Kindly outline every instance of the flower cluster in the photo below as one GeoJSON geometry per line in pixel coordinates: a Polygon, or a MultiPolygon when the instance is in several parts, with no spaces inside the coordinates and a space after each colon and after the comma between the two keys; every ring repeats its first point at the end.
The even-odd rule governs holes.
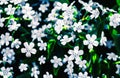
{"type": "Polygon", "coordinates": [[[71,78],[120,78],[120,52],[119,54],[120,49],[119,45],[120,45],[119,41],[120,35],[119,28],[120,30],[120,16],[119,12],[115,11],[114,9],[110,9],[101,5],[98,3],[91,0],[87,3],[82,0],[74,1],[71,3],[62,3],[57,1],[53,2],[49,2],[48,0],[40,0],[36,3],[32,3],[31,0],[0,0],[0,57],[0,77],[7,78],[22,78],[20,77],[33,78],[71,78]],[[79,3],[79,8],[75,5],[79,3]]]}

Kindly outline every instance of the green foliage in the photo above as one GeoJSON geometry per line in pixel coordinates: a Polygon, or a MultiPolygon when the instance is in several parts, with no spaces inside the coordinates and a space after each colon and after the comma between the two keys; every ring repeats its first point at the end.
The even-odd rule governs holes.
{"type": "Polygon", "coordinates": [[[48,42],[47,47],[47,51],[48,55],[47,58],[49,59],[50,56],[54,49],[54,48],[56,41],[55,39],[50,39],[48,42]]]}
{"type": "Polygon", "coordinates": [[[52,1],[58,1],[62,3],[68,3],[69,5],[69,0],[49,0],[52,1]]]}
{"type": "Polygon", "coordinates": [[[116,0],[117,5],[120,6],[120,0],[116,0]]]}

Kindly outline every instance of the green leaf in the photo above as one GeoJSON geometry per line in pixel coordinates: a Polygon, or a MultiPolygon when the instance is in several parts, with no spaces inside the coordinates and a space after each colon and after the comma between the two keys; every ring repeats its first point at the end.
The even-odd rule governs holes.
{"type": "Polygon", "coordinates": [[[62,3],[66,3],[69,4],[69,0],[49,0],[52,1],[58,1],[62,3]]]}
{"type": "Polygon", "coordinates": [[[97,59],[97,54],[95,54],[92,56],[92,60],[94,64],[97,59]]]}
{"type": "Polygon", "coordinates": [[[55,39],[50,39],[47,44],[47,51],[48,55],[47,58],[49,59],[50,56],[54,49],[54,48],[56,41],[55,39]]]}
{"type": "Polygon", "coordinates": [[[117,5],[120,6],[120,0],[116,0],[117,5]]]}
{"type": "Polygon", "coordinates": [[[60,67],[56,68],[53,68],[53,73],[56,77],[58,73],[58,72],[60,68],[60,67]]]}
{"type": "Polygon", "coordinates": [[[113,29],[112,31],[112,35],[117,35],[118,31],[117,33],[117,30],[113,29]]]}
{"type": "Polygon", "coordinates": [[[116,61],[118,62],[115,62],[115,64],[120,64],[120,61],[116,61]]]}

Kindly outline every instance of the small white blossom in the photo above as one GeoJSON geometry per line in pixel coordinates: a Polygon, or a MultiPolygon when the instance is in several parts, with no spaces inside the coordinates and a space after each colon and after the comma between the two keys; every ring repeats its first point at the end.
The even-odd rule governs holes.
{"type": "Polygon", "coordinates": [[[7,78],[12,77],[12,74],[11,70],[13,70],[13,68],[11,67],[6,67],[8,68],[2,67],[1,66],[0,72],[0,76],[4,76],[1,78],[7,78]]]}
{"type": "Polygon", "coordinates": [[[18,4],[22,2],[22,0],[10,0],[11,3],[14,3],[14,5],[18,4]]]}
{"type": "Polygon", "coordinates": [[[99,15],[100,13],[98,9],[93,10],[91,11],[92,15],[90,15],[91,19],[95,18],[96,19],[99,15]]]}
{"type": "Polygon", "coordinates": [[[45,42],[44,44],[42,40],[39,44],[38,42],[39,50],[42,51],[42,50],[46,51],[46,49],[47,43],[45,42]]]}
{"type": "Polygon", "coordinates": [[[21,72],[26,71],[28,69],[28,65],[23,63],[21,63],[19,67],[20,71],[21,72]]]}
{"type": "Polygon", "coordinates": [[[57,33],[60,34],[60,32],[61,32],[63,28],[64,22],[63,20],[57,20],[55,24],[55,27],[54,28],[57,33]]]}
{"type": "Polygon", "coordinates": [[[1,52],[3,55],[3,61],[7,62],[11,64],[14,59],[15,59],[14,54],[15,56],[15,51],[14,53],[13,49],[11,49],[8,47],[4,49],[3,48],[1,52]]]}
{"type": "Polygon", "coordinates": [[[43,75],[43,78],[53,78],[53,75],[51,74],[48,73],[50,72],[45,72],[47,73],[43,75]]]}
{"type": "Polygon", "coordinates": [[[78,33],[82,32],[82,29],[84,29],[84,25],[83,27],[82,22],[78,22],[78,23],[75,22],[73,26],[75,27],[73,27],[74,31],[77,31],[78,33]]]}
{"type": "Polygon", "coordinates": [[[70,5],[69,7],[67,7],[65,11],[64,11],[62,15],[63,15],[63,19],[67,20],[68,19],[73,19],[74,14],[73,16],[74,11],[71,7],[70,5]]]}
{"type": "Polygon", "coordinates": [[[13,15],[15,11],[15,7],[12,7],[11,3],[10,5],[9,3],[8,8],[5,8],[5,10],[7,13],[5,14],[9,15],[13,15]]]}
{"type": "Polygon", "coordinates": [[[69,56],[65,55],[64,54],[65,57],[63,59],[63,63],[70,62],[68,61],[72,61],[69,56]]]}
{"type": "Polygon", "coordinates": [[[32,20],[30,24],[29,23],[28,27],[36,28],[39,24],[38,20],[32,20]]]}
{"type": "Polygon", "coordinates": [[[10,33],[6,32],[4,36],[4,34],[1,34],[0,38],[2,39],[0,41],[2,46],[3,45],[5,44],[7,47],[9,45],[9,41],[12,41],[12,36],[10,36],[10,33]]]}
{"type": "Polygon", "coordinates": [[[70,54],[70,57],[68,57],[72,60],[77,59],[81,56],[79,55],[83,55],[84,51],[83,53],[83,50],[79,50],[79,46],[75,46],[74,49],[75,50],[70,50],[69,49],[68,54],[70,54]]]}
{"type": "Polygon", "coordinates": [[[93,34],[91,37],[90,34],[87,34],[86,36],[87,40],[84,40],[83,43],[84,45],[88,45],[88,49],[92,49],[94,45],[95,46],[98,46],[98,41],[96,41],[96,37],[97,39],[96,35],[93,34]]]}
{"type": "Polygon", "coordinates": [[[75,63],[81,68],[86,68],[86,65],[84,65],[88,62],[85,60],[76,59],[75,63]]]}
{"type": "Polygon", "coordinates": [[[61,58],[57,58],[57,56],[54,56],[53,59],[50,60],[51,63],[53,63],[53,67],[56,68],[59,66],[62,66],[63,65],[61,61],[62,61],[61,58]]]}
{"type": "Polygon", "coordinates": [[[21,43],[22,42],[18,40],[20,39],[15,39],[11,44],[11,48],[15,48],[14,47],[17,49],[20,47],[21,43]]]}
{"type": "Polygon", "coordinates": [[[81,71],[78,75],[78,78],[90,78],[90,75],[89,77],[87,72],[84,72],[84,75],[81,71]]]}
{"type": "Polygon", "coordinates": [[[101,47],[102,45],[106,46],[107,39],[104,35],[104,32],[102,31],[100,43],[101,47]]]}
{"type": "Polygon", "coordinates": [[[32,70],[31,77],[38,78],[38,76],[40,73],[40,71],[39,71],[37,66],[33,66],[35,67],[32,67],[31,72],[32,70]]]}
{"type": "Polygon", "coordinates": [[[26,3],[25,6],[22,6],[22,13],[24,14],[23,17],[25,19],[30,18],[28,19],[32,19],[33,18],[33,14],[36,12],[33,10],[32,11],[32,7],[30,7],[29,3],[26,3]]]}
{"type": "Polygon", "coordinates": [[[39,12],[40,11],[44,13],[47,9],[48,11],[49,3],[45,4],[41,4],[39,8],[39,12]]]}
{"type": "Polygon", "coordinates": [[[62,45],[67,45],[65,44],[69,42],[73,39],[71,38],[69,38],[68,35],[64,35],[63,37],[64,38],[60,40],[62,45]]]}
{"type": "Polygon", "coordinates": [[[110,23],[109,23],[111,27],[112,25],[114,29],[115,28],[120,25],[120,14],[112,14],[114,15],[110,16],[110,23]]]}
{"type": "Polygon", "coordinates": [[[36,54],[37,50],[36,52],[36,49],[32,48],[34,47],[34,43],[32,41],[29,45],[28,42],[24,42],[24,44],[25,48],[21,48],[21,52],[24,53],[26,53],[26,57],[31,57],[31,54],[36,54]]]}
{"type": "Polygon", "coordinates": [[[33,40],[37,39],[39,41],[43,40],[41,38],[46,36],[46,35],[42,29],[41,28],[37,29],[39,30],[35,29],[31,31],[32,33],[31,38],[32,36],[33,40]]]}
{"type": "Polygon", "coordinates": [[[11,25],[8,25],[8,30],[11,31],[15,30],[16,31],[21,25],[19,23],[18,25],[16,21],[13,21],[11,25]]]}
{"type": "Polygon", "coordinates": [[[10,0],[0,0],[0,5],[7,4],[8,4],[8,1],[10,0]]]}
{"type": "Polygon", "coordinates": [[[116,74],[120,74],[120,65],[117,64],[116,67],[117,69],[116,74]]]}
{"type": "Polygon", "coordinates": [[[42,56],[38,58],[39,64],[42,65],[40,64],[45,64],[46,58],[47,57],[43,57],[43,54],[42,56]]]}
{"type": "Polygon", "coordinates": [[[74,69],[73,70],[74,65],[72,61],[68,61],[68,63],[66,69],[63,71],[65,72],[69,75],[71,75],[73,73],[74,69]]]}
{"type": "Polygon", "coordinates": [[[118,57],[119,56],[114,53],[112,51],[111,53],[107,53],[108,56],[106,57],[110,60],[116,61],[118,57]]]}
{"type": "Polygon", "coordinates": [[[3,27],[4,25],[4,23],[3,23],[5,20],[5,18],[0,18],[0,27],[3,27]]]}

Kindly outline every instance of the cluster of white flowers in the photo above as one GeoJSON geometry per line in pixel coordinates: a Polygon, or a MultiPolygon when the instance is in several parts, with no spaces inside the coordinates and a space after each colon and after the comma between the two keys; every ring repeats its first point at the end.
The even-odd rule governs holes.
{"type": "MultiPolygon", "coordinates": [[[[16,75],[16,72],[14,72],[14,67],[15,67],[16,68],[15,64],[18,65],[18,69],[22,74],[26,73],[30,73],[31,77],[36,78],[40,78],[41,74],[43,78],[53,78],[56,73],[60,73],[58,71],[61,67],[65,68],[63,72],[68,75],[69,78],[93,78],[93,73],[91,73],[92,69],[89,67],[93,65],[89,65],[97,61],[101,62],[101,58],[103,61],[105,59],[101,57],[102,56],[106,56],[105,60],[113,62],[116,66],[116,70],[115,72],[118,76],[120,73],[120,56],[113,52],[111,49],[117,47],[114,45],[118,42],[113,42],[115,41],[110,38],[110,40],[104,30],[114,33],[113,29],[113,27],[115,31],[120,24],[120,14],[116,11],[112,9],[106,8],[101,5],[98,3],[91,0],[87,3],[82,0],[78,0],[78,1],[82,6],[80,12],[75,5],[76,0],[70,4],[65,3],[61,3],[57,1],[55,1],[52,7],[54,8],[50,9],[51,5],[48,0],[39,0],[39,2],[34,5],[33,4],[29,4],[29,0],[0,0],[0,52],[0,63],[2,67],[0,67],[0,77],[7,78],[14,78],[14,75],[16,75]],[[107,24],[108,28],[105,28],[105,26],[100,27],[102,19],[102,18],[99,17],[102,15],[108,16],[104,19],[110,22],[107,24]],[[102,52],[100,57],[98,54],[98,49],[101,49],[101,47],[107,48],[107,51],[105,55],[103,55],[102,52]],[[47,70],[43,73],[42,71],[44,67],[45,64],[46,67],[46,63],[50,68],[49,64],[53,65],[53,72],[49,71],[49,69],[44,69],[47,70]],[[82,11],[85,11],[85,15],[83,14],[82,16],[82,11]],[[9,65],[13,66],[13,67],[7,67],[7,65],[9,65]],[[45,13],[50,12],[48,15],[45,13]],[[4,9],[1,9],[3,5],[4,9]],[[33,64],[33,67],[31,67],[31,64],[33,64]],[[91,54],[87,56],[86,55],[86,54],[91,54]],[[37,6],[37,8],[35,7],[33,6],[37,6]],[[89,21],[92,20],[92,22],[89,21]],[[56,51],[57,48],[57,53],[56,51]],[[25,58],[28,57],[30,58],[25,58]]],[[[118,34],[117,29],[116,31],[118,34]]]]}

